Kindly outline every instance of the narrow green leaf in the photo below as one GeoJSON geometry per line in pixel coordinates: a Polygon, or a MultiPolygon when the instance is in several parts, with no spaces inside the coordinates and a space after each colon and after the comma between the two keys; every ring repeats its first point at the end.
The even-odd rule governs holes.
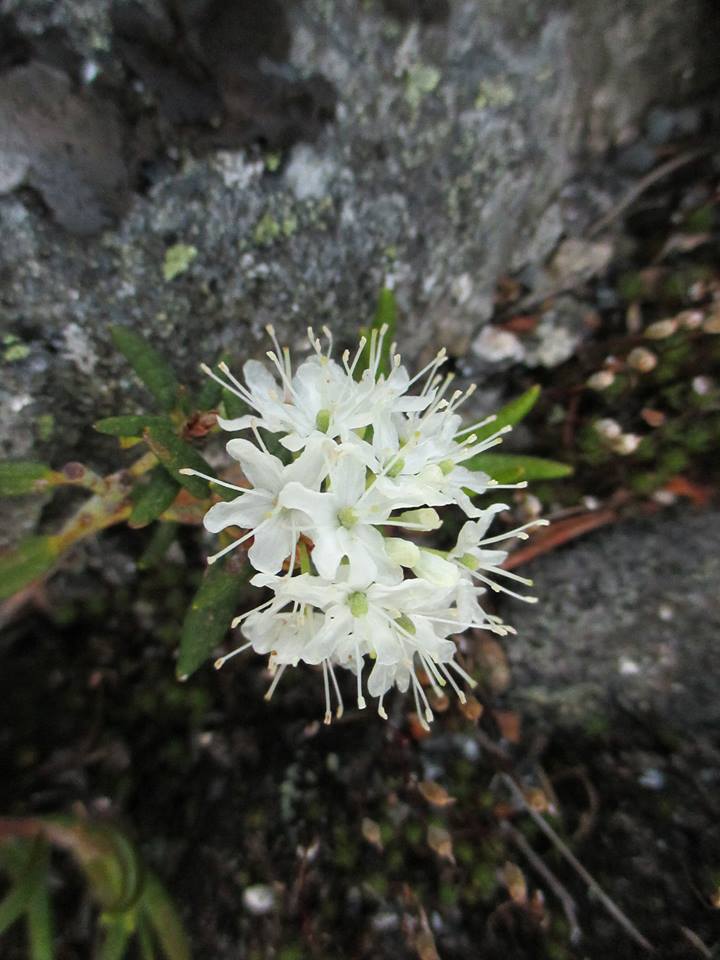
{"type": "Polygon", "coordinates": [[[6,599],[49,571],[59,556],[59,550],[55,538],[44,536],[35,536],[22,541],[18,547],[0,555],[0,600],[6,599]]]}
{"type": "Polygon", "coordinates": [[[480,453],[462,464],[469,469],[484,472],[500,483],[514,483],[524,480],[528,481],[554,479],[572,474],[573,468],[569,465],[546,459],[524,455],[480,453]]]}
{"type": "Polygon", "coordinates": [[[141,960],[156,960],[156,955],[151,926],[149,921],[144,913],[139,913],[137,920],[137,934],[141,960]]]}
{"type": "Polygon", "coordinates": [[[190,960],[190,943],[179,915],[172,900],[156,876],[151,873],[147,873],[144,895],[142,901],[142,907],[154,930],[163,953],[167,960],[190,960]]]}
{"type": "Polygon", "coordinates": [[[41,491],[47,488],[49,482],[54,479],[55,473],[50,467],[40,463],[28,461],[6,461],[0,463],[0,496],[16,496],[41,491]]]}
{"type": "Polygon", "coordinates": [[[27,909],[29,904],[39,885],[44,883],[47,866],[48,849],[47,844],[43,837],[38,837],[31,843],[22,845],[27,847],[26,857],[15,875],[13,884],[9,892],[0,903],[0,934],[4,933],[27,909]]]}
{"type": "Polygon", "coordinates": [[[111,335],[116,347],[126,358],[143,384],[147,387],[163,410],[171,411],[178,406],[179,385],[173,370],[164,357],[139,334],[125,326],[112,326],[111,335]]]}
{"type": "Polygon", "coordinates": [[[132,931],[132,927],[124,913],[116,916],[108,916],[104,917],[106,928],[103,941],[97,954],[98,960],[121,960],[125,956],[132,931]]]}
{"type": "Polygon", "coordinates": [[[209,567],[186,614],[182,629],[176,675],[181,679],[186,679],[208,658],[227,632],[246,582],[246,577],[231,572],[221,565],[216,564],[209,567]]]}
{"type": "Polygon", "coordinates": [[[143,485],[139,485],[134,488],[131,496],[133,507],[128,522],[130,527],[135,528],[144,527],[159,517],[174,501],[180,488],[179,482],[171,477],[163,467],[158,466],[149,475],[149,482],[143,485]]]}
{"type": "Polygon", "coordinates": [[[377,335],[383,326],[387,326],[382,345],[380,362],[378,366],[378,375],[383,374],[387,376],[391,369],[390,347],[395,338],[397,326],[397,305],[393,291],[387,287],[383,287],[380,291],[375,315],[372,323],[369,328],[361,328],[361,334],[367,338],[367,343],[355,368],[355,376],[358,380],[370,365],[370,350],[371,338],[374,331],[377,335]]]}
{"type": "Polygon", "coordinates": [[[52,912],[47,882],[38,884],[28,904],[27,915],[27,924],[30,960],[51,960],[55,957],[52,912]]]}
{"type": "Polygon", "coordinates": [[[524,393],[501,408],[494,420],[485,427],[472,431],[480,441],[494,434],[504,426],[513,426],[525,418],[535,405],[540,395],[540,385],[535,385],[524,393]]]}
{"type": "Polygon", "coordinates": [[[197,451],[179,438],[172,429],[164,424],[159,423],[151,425],[144,430],[143,437],[150,448],[171,476],[194,496],[202,500],[209,496],[210,490],[208,482],[196,476],[188,476],[178,473],[183,468],[191,468],[212,476],[214,471],[197,451]]]}
{"type": "Polygon", "coordinates": [[[179,524],[171,522],[162,522],[156,526],[149,543],[137,563],[138,570],[146,570],[158,566],[177,536],[179,524]]]}
{"type": "Polygon", "coordinates": [[[222,392],[222,403],[225,413],[226,419],[235,419],[249,414],[251,410],[247,403],[240,397],[228,390],[222,392]]]}
{"type": "Polygon", "coordinates": [[[164,424],[172,428],[171,422],[163,417],[148,415],[128,415],[104,418],[98,421],[93,425],[95,430],[104,434],[119,437],[140,437],[146,427],[159,424],[164,424]]]}

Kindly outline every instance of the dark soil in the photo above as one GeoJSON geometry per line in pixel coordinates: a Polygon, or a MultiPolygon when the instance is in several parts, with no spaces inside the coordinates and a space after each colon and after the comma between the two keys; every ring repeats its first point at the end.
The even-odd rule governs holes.
{"type": "MultiPolygon", "coordinates": [[[[0,784],[0,809],[12,815],[65,811],[80,803],[90,813],[124,820],[179,904],[199,960],[244,957],[390,958],[423,956],[419,917],[424,909],[441,958],[635,957],[645,954],[588,893],[574,870],[563,862],[526,813],[514,809],[496,774],[508,770],[528,790],[555,803],[553,823],[572,851],[665,959],[698,956],[693,934],[710,947],[719,935],[710,899],[717,890],[720,849],[716,796],[720,773],[720,741],[716,730],[668,730],[660,719],[615,712],[592,729],[512,732],[512,718],[495,712],[489,686],[479,694],[486,707],[479,724],[464,717],[454,703],[438,717],[431,736],[425,739],[399,696],[388,723],[353,709],[329,728],[323,727],[321,678],[302,668],[287,676],[269,706],[261,698],[267,681],[258,658],[232,661],[221,673],[203,669],[183,686],[173,679],[173,649],[190,579],[187,562],[174,562],[141,577],[103,570],[98,552],[96,593],[83,596],[84,580],[67,573],[51,586],[48,615],[35,614],[7,631],[0,691],[0,734],[6,775],[0,784]],[[577,947],[569,944],[567,922],[552,892],[502,830],[506,817],[577,901],[583,939],[577,947]],[[507,859],[522,869],[530,892],[542,888],[545,906],[514,905],[500,879],[507,859]],[[274,887],[275,909],[257,917],[242,905],[242,891],[257,883],[274,887]],[[416,786],[422,780],[435,780],[457,801],[443,809],[430,806],[416,786]],[[427,840],[430,825],[444,826],[451,835],[455,863],[434,853],[427,840]],[[378,823],[385,850],[381,852],[363,838],[362,820],[367,817],[378,823]]],[[[59,957],[91,957],[94,933],[83,889],[69,863],[59,857],[56,865],[59,957]]],[[[24,956],[18,929],[2,954],[11,960],[24,956]]],[[[482,675],[482,663],[471,640],[466,661],[482,675]]]]}

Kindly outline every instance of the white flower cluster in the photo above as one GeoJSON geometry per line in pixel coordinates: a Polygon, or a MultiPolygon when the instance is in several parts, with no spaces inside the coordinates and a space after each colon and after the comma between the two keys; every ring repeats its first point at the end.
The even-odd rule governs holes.
{"type": "Polygon", "coordinates": [[[293,372],[288,348],[280,348],[272,328],[267,328],[276,350],[267,353],[275,372],[253,359],[244,364],[244,385],[221,363],[221,378],[204,366],[205,372],[245,401],[252,413],[218,423],[228,432],[249,431],[254,439],[231,439],[226,450],[240,465],[251,487],[226,486],[239,492],[234,500],[214,504],[204,518],[205,527],[214,534],[232,527],[248,531],[207,560],[211,562],[250,540],[248,559],[257,572],[250,582],[273,592],[270,600],[236,618],[248,641],[215,663],[217,667],[247,648],[268,656],[273,677],[268,700],[286,668],[302,662],[322,667],[326,704],[325,722],[331,721],[331,683],[340,717],[344,708],[334,669],[347,668],[357,676],[357,706],[364,708],[363,673],[366,657],[372,662],[366,691],[378,700],[378,713],[384,718],[383,697],[394,685],[404,692],[412,685],[420,723],[432,720],[432,711],[416,671],[420,668],[437,694],[447,684],[465,701],[457,681],[474,682],[455,660],[456,646],[450,636],[473,626],[505,635],[513,629],[484,610],[480,601],[487,588],[514,594],[496,578],[530,582],[501,568],[507,554],[493,545],[510,537],[527,537],[523,527],[493,538],[485,535],[492,519],[504,504],[480,510],[469,497],[500,486],[484,473],[468,470],[462,463],[499,442],[506,428],[479,442],[474,431],[495,418],[464,428],[456,410],[472,391],[448,393],[452,376],[438,373],[445,360],[444,350],[412,379],[391,346],[392,368],[387,376],[380,373],[386,330],[373,331],[368,344],[363,337],[353,360],[347,350],[338,363],[332,356],[332,337],[326,328],[327,348],[308,330],[314,353],[293,372]],[[435,508],[456,503],[468,518],[451,550],[433,550],[404,535],[440,529],[442,522],[435,508]],[[268,451],[261,431],[272,434],[287,454],[282,459],[268,451]],[[361,358],[369,358],[367,368],[358,376],[361,358]]]}

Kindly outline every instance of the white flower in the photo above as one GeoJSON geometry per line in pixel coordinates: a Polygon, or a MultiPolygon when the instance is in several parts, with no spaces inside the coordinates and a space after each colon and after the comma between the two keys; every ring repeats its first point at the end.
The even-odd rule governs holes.
{"type": "Polygon", "coordinates": [[[376,579],[396,580],[401,578],[401,570],[389,558],[385,549],[384,538],[375,525],[387,522],[395,503],[373,486],[366,488],[366,466],[352,450],[339,453],[329,472],[330,488],[324,492],[317,492],[298,482],[289,483],[280,494],[280,502],[287,508],[291,508],[304,515],[299,527],[314,543],[312,555],[313,562],[321,576],[330,579],[334,578],[344,556],[348,560],[354,579],[365,582],[376,579]]]}
{"type": "Polygon", "coordinates": [[[457,662],[453,635],[473,626],[505,635],[513,630],[480,604],[489,589],[519,596],[506,586],[507,581],[531,582],[504,568],[508,553],[494,545],[512,537],[526,537],[525,529],[545,521],[535,521],[503,535],[487,537],[488,525],[504,505],[482,508],[470,498],[501,487],[492,478],[467,466],[474,456],[498,444],[508,426],[486,436],[491,417],[465,428],[457,411],[473,390],[448,392],[453,376],[438,373],[445,359],[443,350],[412,379],[391,346],[387,376],[381,373],[385,330],[372,331],[368,344],[363,338],[352,360],[347,350],[338,362],[332,358],[332,337],[325,353],[311,330],[308,335],[315,354],[293,371],[289,350],[281,347],[269,327],[275,350],[268,353],[274,372],[252,359],[244,365],[244,385],[222,364],[223,378],[204,368],[218,382],[244,400],[251,412],[237,419],[217,421],[224,430],[251,430],[255,439],[231,439],[226,450],[240,464],[250,488],[204,477],[237,493],[233,500],[214,504],[203,519],[206,529],[215,534],[235,526],[246,532],[208,559],[211,563],[252,538],[247,559],[257,572],[250,584],[270,592],[269,599],[236,618],[232,627],[241,626],[246,642],[216,662],[217,667],[247,648],[266,656],[273,678],[266,697],[271,697],[287,667],[303,663],[322,669],[326,708],[324,721],[330,722],[333,691],[340,717],[344,704],[335,670],[344,668],[355,674],[357,707],[366,707],[364,690],[378,701],[378,713],[386,718],[383,700],[389,689],[412,690],[420,723],[428,724],[433,712],[419,676],[423,674],[437,695],[448,685],[464,700],[458,680],[474,686],[474,681],[457,662]],[[443,523],[435,507],[457,505],[468,517],[452,549],[443,552],[409,537],[438,529],[443,523]],[[279,458],[269,452],[260,431],[268,431],[284,451],[279,458]],[[367,357],[367,370],[357,373],[367,357]]]}
{"type": "Polygon", "coordinates": [[[281,568],[285,560],[294,555],[300,534],[301,518],[280,501],[280,495],[289,483],[302,483],[318,488],[327,473],[326,438],[315,438],[297,459],[286,466],[277,457],[243,439],[233,439],[225,446],[231,457],[239,462],[245,475],[253,486],[247,489],[226,484],[222,485],[240,491],[240,496],[230,501],[221,501],[212,506],[204,518],[204,526],[210,532],[217,533],[231,526],[247,529],[247,533],[207,560],[211,563],[252,537],[254,541],[248,552],[249,561],[257,570],[273,574],[281,568]]]}

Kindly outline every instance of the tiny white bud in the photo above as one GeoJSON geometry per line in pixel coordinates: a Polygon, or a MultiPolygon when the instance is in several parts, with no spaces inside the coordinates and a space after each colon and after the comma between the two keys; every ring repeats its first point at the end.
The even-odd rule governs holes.
{"type": "Polygon", "coordinates": [[[657,365],[657,357],[653,352],[643,347],[636,347],[628,354],[627,361],[628,365],[639,372],[644,373],[652,371],[657,365]]]}

